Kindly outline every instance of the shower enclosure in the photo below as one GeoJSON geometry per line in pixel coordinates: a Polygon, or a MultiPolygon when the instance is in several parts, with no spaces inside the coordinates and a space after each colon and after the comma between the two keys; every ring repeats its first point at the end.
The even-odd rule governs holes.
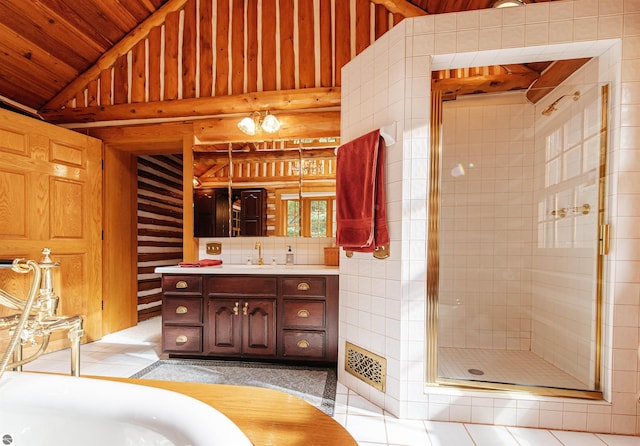
{"type": "Polygon", "coordinates": [[[540,393],[594,397],[600,396],[600,372],[602,256],[606,254],[605,183],[607,132],[607,87],[597,84],[597,60],[593,60],[536,106],[527,102],[524,92],[466,97],[441,104],[435,94],[436,120],[431,133],[440,131],[439,154],[432,149],[432,182],[430,195],[429,300],[429,329],[438,342],[427,363],[436,370],[426,380],[435,383],[532,391],[540,393]]]}

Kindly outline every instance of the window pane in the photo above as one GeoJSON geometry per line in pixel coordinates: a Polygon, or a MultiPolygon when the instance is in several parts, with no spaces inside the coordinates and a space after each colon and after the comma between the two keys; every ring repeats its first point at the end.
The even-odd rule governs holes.
{"type": "Polygon", "coordinates": [[[326,200],[311,200],[310,205],[310,213],[311,237],[326,237],[327,204],[326,200]]]}
{"type": "Polygon", "coordinates": [[[300,226],[299,228],[300,220],[300,204],[298,200],[287,200],[287,213],[286,217],[287,225],[287,236],[296,236],[300,235],[300,226]]]}

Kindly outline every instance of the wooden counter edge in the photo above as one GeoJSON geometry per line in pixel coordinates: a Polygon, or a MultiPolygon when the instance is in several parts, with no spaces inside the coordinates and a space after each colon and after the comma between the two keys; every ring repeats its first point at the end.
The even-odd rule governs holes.
{"type": "Polygon", "coordinates": [[[302,399],[281,391],[256,387],[138,379],[91,376],[91,378],[104,379],[154,387],[181,393],[206,403],[224,414],[240,428],[255,446],[311,446],[357,446],[357,443],[347,430],[334,419],[302,399]]]}

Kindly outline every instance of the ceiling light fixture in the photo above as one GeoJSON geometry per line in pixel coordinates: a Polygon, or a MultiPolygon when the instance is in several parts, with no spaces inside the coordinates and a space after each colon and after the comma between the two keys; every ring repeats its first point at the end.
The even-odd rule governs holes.
{"type": "Polygon", "coordinates": [[[281,125],[278,119],[267,111],[264,112],[264,114],[258,111],[255,111],[248,117],[243,118],[237,125],[240,130],[244,133],[251,136],[255,135],[258,131],[262,130],[268,133],[274,133],[278,131],[281,125]]]}
{"type": "Polygon", "coordinates": [[[526,3],[522,0],[498,0],[493,3],[492,8],[499,8],[508,7],[521,6],[525,4],[526,3]]]}

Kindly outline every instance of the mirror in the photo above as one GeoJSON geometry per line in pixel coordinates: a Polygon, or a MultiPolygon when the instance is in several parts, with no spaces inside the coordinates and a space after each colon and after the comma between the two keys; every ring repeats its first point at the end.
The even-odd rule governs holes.
{"type": "Polygon", "coordinates": [[[194,237],[283,236],[331,237],[335,235],[335,150],[339,145],[339,138],[320,138],[279,141],[211,144],[194,146],[194,237]]]}

